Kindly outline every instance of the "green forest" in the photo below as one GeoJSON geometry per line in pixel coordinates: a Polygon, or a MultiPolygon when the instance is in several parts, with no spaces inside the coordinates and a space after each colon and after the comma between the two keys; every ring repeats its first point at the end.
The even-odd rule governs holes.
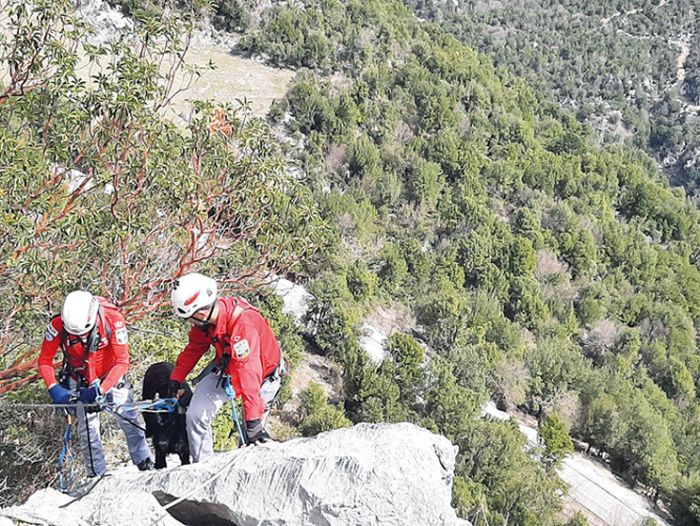
{"type": "Polygon", "coordinates": [[[684,186],[692,197],[697,197],[700,172],[697,162],[700,151],[700,45],[699,6],[692,0],[667,1],[663,0],[592,2],[576,0],[567,1],[455,2],[440,0],[408,0],[407,4],[420,16],[439,23],[441,27],[468,45],[488,55],[496,67],[503,67],[537,89],[546,91],[572,111],[579,121],[590,123],[596,130],[599,141],[624,143],[642,148],[651,153],[664,166],[664,172],[674,183],[684,186]]]}
{"type": "MultiPolygon", "coordinates": [[[[700,325],[700,214],[683,189],[672,187],[652,156],[676,149],[675,130],[653,149],[663,113],[629,103],[626,86],[576,82],[584,72],[607,79],[612,63],[634,83],[633,61],[581,61],[581,73],[561,75],[572,66],[548,45],[525,57],[508,38],[529,38],[523,30],[490,43],[477,28],[506,13],[526,26],[532,19],[518,14],[530,3],[482,12],[468,23],[460,11],[389,0],[310,0],[261,8],[254,0],[224,0],[212,9],[211,22],[221,29],[241,33],[237,51],[298,72],[286,98],[275,102],[266,122],[249,116],[245,107],[198,104],[189,129],[181,130],[159,117],[171,84],[154,64],[164,55],[178,65],[184,50],[179,36],[200,22],[200,7],[181,2],[174,12],[137,0],[120,0],[123,10],[138,21],[133,39],[109,49],[112,58],[91,88],[76,75],[76,45],[86,28],[67,15],[71,2],[32,1],[42,16],[29,18],[26,3],[11,3],[21,45],[2,41],[2,57],[16,75],[0,92],[0,271],[1,349],[5,368],[19,362],[38,344],[49,313],[65,292],[80,284],[114,299],[139,326],[175,331],[176,339],[145,333],[134,339],[134,360],[173,359],[185,340],[162,301],[169,281],[184,267],[209,271],[233,291],[254,291],[295,362],[302,352],[302,339],[276,299],[255,285],[260,272],[286,273],[305,285],[314,296],[307,316],[314,348],[342,365],[343,403],[336,408],[314,387],[304,393],[298,433],[307,435],[356,422],[413,422],[444,435],[459,447],[452,504],[476,526],[586,524],[580,515],[565,523],[560,516],[564,488],[555,471],[576,437],[607,456],[612,470],[664,502],[680,526],[700,525],[700,362],[696,333],[700,325]],[[377,306],[407,307],[418,324],[411,333],[390,336],[383,363],[376,365],[359,345],[359,324],[377,306]],[[618,110],[640,126],[631,145],[600,139],[600,131],[579,113],[600,111],[583,103],[572,112],[550,95],[577,101],[620,98],[618,110]],[[535,415],[540,424],[541,446],[530,450],[515,423],[479,418],[481,405],[488,400],[535,415]],[[66,188],[71,169],[83,174],[66,188]],[[534,79],[537,62],[548,72],[534,79]]],[[[600,10],[570,2],[569,11],[599,18],[629,7],[625,1],[600,10]]],[[[9,391],[8,400],[44,400],[42,389],[34,383],[9,391]]],[[[550,36],[569,29],[558,18],[537,16],[550,36]]],[[[654,75],[671,76],[672,54],[651,67],[654,75]]],[[[4,458],[21,458],[20,446],[2,443],[4,458]]],[[[693,136],[673,114],[669,119],[689,144],[693,136]]],[[[19,438],[30,424],[19,421],[4,432],[19,438]]],[[[108,50],[88,48],[95,65],[108,50]]],[[[17,380],[0,375],[0,389],[17,380]]],[[[18,461],[17,481],[28,473],[18,461]]],[[[594,45],[618,49],[603,40],[594,45]]]]}

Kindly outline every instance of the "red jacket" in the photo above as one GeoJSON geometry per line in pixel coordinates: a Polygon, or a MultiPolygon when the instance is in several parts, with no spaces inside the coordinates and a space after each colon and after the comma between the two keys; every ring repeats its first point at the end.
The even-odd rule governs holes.
{"type": "Polygon", "coordinates": [[[189,333],[189,343],[178,357],[171,379],[182,382],[204,354],[214,345],[217,363],[224,353],[231,355],[227,373],[231,376],[231,382],[237,396],[241,396],[246,420],[252,420],[262,418],[266,405],[258,393],[265,377],[274,372],[280,361],[280,350],[279,345],[268,323],[257,310],[241,298],[219,298],[219,313],[215,327],[206,331],[197,326],[193,326],[189,333]]]}
{"type": "Polygon", "coordinates": [[[63,323],[60,316],[56,316],[47,327],[38,361],[39,371],[48,388],[56,382],[53,360],[59,348],[63,349],[64,361],[73,367],[80,370],[80,374],[91,384],[95,379],[100,379],[102,392],[108,392],[128,370],[129,358],[128,336],[124,318],[116,307],[103,298],[98,297],[100,308],[96,325],[100,336],[100,342],[96,351],[88,354],[80,338],[69,334],[64,330],[63,323]]]}

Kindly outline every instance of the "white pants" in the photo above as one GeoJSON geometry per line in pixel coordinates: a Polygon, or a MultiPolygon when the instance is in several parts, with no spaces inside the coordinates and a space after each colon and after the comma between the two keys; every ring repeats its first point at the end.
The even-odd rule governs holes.
{"type": "MultiPolygon", "coordinates": [[[[86,412],[82,407],[68,410],[77,416],[81,450],[88,476],[100,476],[106,472],[106,467],[100,433],[100,427],[99,412],[86,412]]],[[[139,413],[134,409],[117,411],[123,418],[116,417],[118,423],[125,435],[128,449],[132,462],[137,465],[151,456],[143,431],[137,427],[128,422],[125,418],[143,427],[144,425],[139,413]]],[[[117,405],[134,402],[133,391],[129,385],[125,383],[122,388],[114,387],[106,394],[106,401],[110,404],[117,405]]],[[[78,389],[78,382],[71,378],[69,382],[69,389],[74,390],[78,389]]],[[[120,385],[121,380],[116,385],[120,385]]]]}
{"type": "MultiPolygon", "coordinates": [[[[193,462],[198,462],[213,454],[213,439],[211,427],[212,422],[218,410],[230,400],[222,386],[217,387],[219,376],[217,372],[212,372],[203,378],[197,385],[189,406],[186,417],[189,446],[193,462]]],[[[265,412],[263,418],[264,423],[278,394],[281,387],[281,377],[275,379],[269,378],[263,381],[259,393],[265,404],[265,412]]],[[[239,414],[241,425],[245,426],[245,416],[239,414]]]]}

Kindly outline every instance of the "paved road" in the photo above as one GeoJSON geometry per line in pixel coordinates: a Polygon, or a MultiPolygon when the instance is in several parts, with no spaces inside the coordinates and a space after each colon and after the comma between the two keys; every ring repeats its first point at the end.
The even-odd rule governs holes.
{"type": "MultiPolygon", "coordinates": [[[[614,475],[602,464],[580,453],[574,453],[566,458],[558,473],[569,489],[569,498],[590,514],[598,524],[609,526],[638,526],[644,517],[650,516],[662,525],[669,525],[652,512],[650,503],[643,497],[633,491],[620,479],[614,475]]],[[[482,413],[501,420],[510,419],[510,415],[497,409],[492,401],[482,407],[482,413]]],[[[519,422],[519,429],[528,437],[528,441],[533,445],[537,443],[537,430],[519,422]]]]}

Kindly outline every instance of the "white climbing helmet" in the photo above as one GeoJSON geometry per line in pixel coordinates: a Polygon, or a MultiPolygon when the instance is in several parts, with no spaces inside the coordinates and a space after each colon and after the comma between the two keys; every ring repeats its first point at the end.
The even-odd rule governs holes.
{"type": "Polygon", "coordinates": [[[81,290],[77,290],[68,294],[65,298],[61,313],[61,317],[65,330],[72,335],[82,335],[92,330],[96,323],[99,309],[99,303],[96,297],[89,292],[81,290]]]}
{"type": "Polygon", "coordinates": [[[202,309],[211,306],[216,301],[217,295],[217,285],[215,280],[199,273],[190,273],[179,278],[174,283],[171,295],[171,300],[176,315],[181,318],[190,318],[193,314],[202,309]]]}

